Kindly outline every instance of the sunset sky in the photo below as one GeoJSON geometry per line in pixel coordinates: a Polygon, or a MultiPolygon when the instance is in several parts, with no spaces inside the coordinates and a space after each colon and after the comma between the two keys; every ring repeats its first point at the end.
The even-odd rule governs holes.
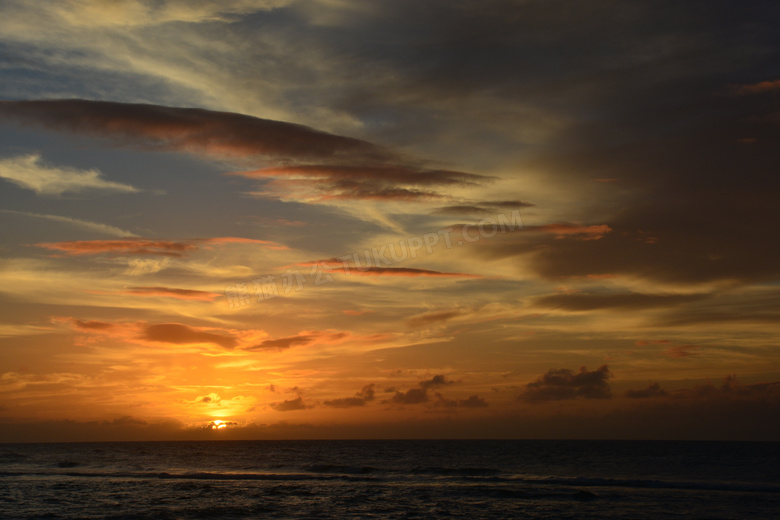
{"type": "Polygon", "coordinates": [[[200,0],[67,0],[53,3],[4,0],[0,10],[0,441],[63,440],[493,437],[504,438],[664,438],[780,440],[780,4],[774,1],[556,0],[200,0]]]}

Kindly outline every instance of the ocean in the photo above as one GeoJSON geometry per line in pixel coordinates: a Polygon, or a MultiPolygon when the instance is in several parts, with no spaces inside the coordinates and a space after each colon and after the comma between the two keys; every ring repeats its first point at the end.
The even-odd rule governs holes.
{"type": "Polygon", "coordinates": [[[385,519],[619,519],[780,519],[780,443],[629,441],[483,441],[477,440],[365,441],[213,441],[33,444],[0,444],[0,519],[246,519],[253,518],[326,519],[374,518],[385,519]]]}

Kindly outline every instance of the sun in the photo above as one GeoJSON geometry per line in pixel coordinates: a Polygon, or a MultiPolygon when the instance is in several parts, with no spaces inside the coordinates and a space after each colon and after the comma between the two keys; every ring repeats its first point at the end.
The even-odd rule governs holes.
{"type": "Polygon", "coordinates": [[[209,429],[216,430],[223,429],[227,427],[227,425],[224,421],[220,420],[214,420],[208,425],[209,429]]]}

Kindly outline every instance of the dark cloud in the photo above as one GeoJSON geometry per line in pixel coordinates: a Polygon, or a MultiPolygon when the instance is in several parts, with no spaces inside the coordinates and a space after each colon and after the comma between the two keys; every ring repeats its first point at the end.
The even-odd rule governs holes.
{"type": "Polygon", "coordinates": [[[436,392],[435,395],[436,399],[433,403],[433,407],[458,408],[456,407],[467,408],[483,408],[488,407],[488,403],[482,398],[477,395],[473,395],[466,399],[457,400],[445,398],[441,393],[436,392]]]}
{"type": "Polygon", "coordinates": [[[218,395],[213,393],[197,397],[195,401],[198,402],[219,404],[221,401],[221,397],[218,395]]]}
{"type": "Polygon", "coordinates": [[[403,392],[397,391],[392,398],[392,403],[403,404],[418,404],[428,402],[429,397],[425,388],[413,388],[403,392]]]}
{"type": "Polygon", "coordinates": [[[306,409],[307,407],[300,396],[295,399],[272,403],[269,406],[275,410],[280,412],[300,410],[306,409]]]}
{"type": "Polygon", "coordinates": [[[247,157],[266,156],[305,158],[325,158],[354,157],[375,159],[387,157],[387,152],[368,142],[318,131],[302,125],[263,119],[240,114],[199,109],[72,99],[0,102],[0,115],[59,131],[80,133],[114,139],[118,145],[127,145],[201,153],[206,155],[247,157]]]}
{"type": "Polygon", "coordinates": [[[257,345],[249,347],[245,350],[253,351],[274,350],[285,350],[295,346],[306,345],[314,341],[315,337],[308,335],[300,335],[270,340],[266,340],[257,345]]]}
{"type": "Polygon", "coordinates": [[[470,215],[490,215],[498,213],[506,209],[515,209],[531,207],[535,206],[535,204],[518,200],[513,201],[494,201],[496,202],[485,201],[468,204],[447,206],[435,209],[434,213],[441,214],[470,215]]]}
{"type": "Polygon", "coordinates": [[[780,382],[761,383],[746,385],[742,385],[735,375],[728,375],[718,387],[710,383],[677,390],[668,393],[669,398],[677,400],[702,400],[714,402],[737,401],[743,401],[761,399],[771,400],[775,402],[780,402],[780,382]]]}
{"type": "Polygon", "coordinates": [[[347,332],[323,331],[306,331],[297,335],[288,337],[271,340],[266,340],[257,345],[252,346],[244,349],[250,351],[262,351],[275,350],[279,351],[288,349],[292,347],[307,345],[316,341],[323,342],[336,342],[348,336],[347,332]]]}
{"type": "Polygon", "coordinates": [[[520,398],[527,401],[535,402],[555,400],[573,399],[580,397],[591,399],[611,398],[610,387],[607,380],[612,376],[606,364],[593,371],[588,371],[583,365],[577,373],[567,369],[552,369],[535,381],[527,384],[520,398]]]}
{"type": "Polygon", "coordinates": [[[488,407],[488,403],[482,398],[477,395],[473,395],[464,400],[458,400],[458,406],[468,408],[483,408],[488,407]]]}
{"type": "Polygon", "coordinates": [[[145,327],[142,338],[149,341],[179,344],[212,343],[227,349],[230,349],[236,346],[237,342],[235,338],[198,330],[192,328],[187,326],[175,323],[149,325],[145,327]]]}
{"type": "MultiPolygon", "coordinates": [[[[449,379],[444,375],[434,375],[431,379],[420,381],[417,387],[412,388],[404,392],[397,390],[391,400],[382,402],[386,403],[390,402],[400,404],[419,404],[429,402],[428,390],[438,388],[455,384],[455,382],[449,379]]],[[[439,400],[443,399],[439,393],[436,393],[439,400]]],[[[389,389],[386,391],[391,391],[395,389],[389,389]]]]}
{"type": "Polygon", "coordinates": [[[667,395],[666,391],[662,389],[657,382],[650,384],[646,389],[631,390],[627,390],[625,394],[627,398],[638,399],[643,399],[655,397],[662,397],[667,395]]]}
{"type": "Polygon", "coordinates": [[[419,386],[424,389],[437,388],[454,384],[455,382],[447,379],[446,375],[435,375],[430,379],[419,382],[419,386]]]}
{"type": "Polygon", "coordinates": [[[366,403],[374,400],[375,394],[375,389],[374,391],[375,384],[372,383],[364,386],[360,391],[356,393],[354,397],[341,398],[328,401],[324,401],[324,405],[340,408],[345,408],[359,406],[365,406],[366,403]]]}
{"type": "MultiPolygon", "coordinates": [[[[450,149],[453,136],[444,126],[451,121],[460,141],[471,144],[462,153],[497,149],[497,158],[522,149],[514,169],[542,173],[552,184],[564,187],[559,196],[597,220],[587,224],[611,228],[597,240],[563,240],[530,233],[493,247],[480,247],[476,254],[498,258],[530,254],[534,271],[550,279],[597,274],[617,274],[674,283],[774,281],[780,277],[780,243],[769,238],[780,235],[780,208],[774,199],[780,188],[777,119],[777,69],[773,65],[780,57],[780,10],[767,0],[748,3],[598,0],[586,3],[556,1],[511,1],[461,2],[454,8],[442,1],[419,4],[403,0],[377,6],[369,15],[338,27],[341,35],[327,34],[326,44],[344,53],[355,39],[368,42],[356,53],[373,66],[379,62],[392,72],[392,86],[354,84],[355,91],[344,95],[342,109],[366,120],[380,117],[388,139],[411,143],[429,136],[426,144],[441,138],[441,149],[450,149]],[[520,120],[527,127],[553,128],[536,141],[515,130],[520,120]],[[392,37],[404,42],[404,51],[383,43],[392,37]],[[470,109],[469,98],[480,102],[470,109]]],[[[457,201],[438,210],[455,214],[484,215],[486,207],[475,201],[457,201]]]]}

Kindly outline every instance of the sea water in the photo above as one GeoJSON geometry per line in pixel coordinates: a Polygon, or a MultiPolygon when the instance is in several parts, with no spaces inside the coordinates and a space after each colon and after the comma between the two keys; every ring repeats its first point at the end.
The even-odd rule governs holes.
{"type": "Polygon", "coordinates": [[[21,444],[0,444],[0,519],[196,519],[290,518],[335,519],[365,518],[564,519],[664,519],[668,518],[729,519],[780,519],[780,443],[625,441],[482,441],[241,441],[21,444]]]}

